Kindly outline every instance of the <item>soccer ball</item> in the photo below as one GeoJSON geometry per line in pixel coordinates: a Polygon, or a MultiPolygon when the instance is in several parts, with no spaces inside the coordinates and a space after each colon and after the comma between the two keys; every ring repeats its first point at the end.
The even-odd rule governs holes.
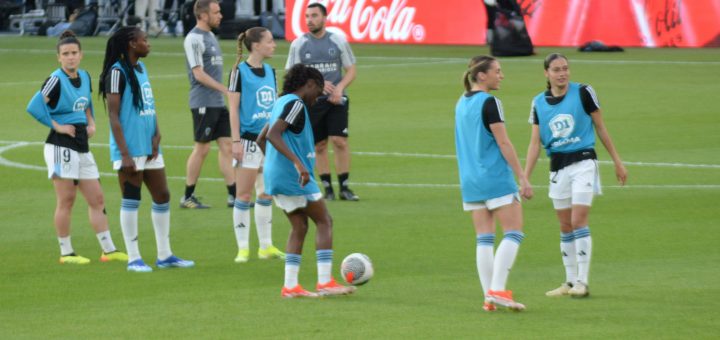
{"type": "Polygon", "coordinates": [[[373,277],[374,271],[372,263],[368,256],[360,253],[352,253],[343,259],[341,266],[341,275],[348,284],[355,285],[362,285],[368,282],[373,277]]]}

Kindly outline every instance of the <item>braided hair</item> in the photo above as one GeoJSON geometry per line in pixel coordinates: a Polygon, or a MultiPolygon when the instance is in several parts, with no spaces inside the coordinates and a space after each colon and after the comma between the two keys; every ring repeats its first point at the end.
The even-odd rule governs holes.
{"type": "Polygon", "coordinates": [[[138,80],[133,69],[134,66],[130,64],[129,51],[129,46],[130,42],[136,39],[141,30],[135,26],[122,27],[118,30],[108,39],[103,66],[102,72],[100,76],[99,92],[105,100],[107,92],[104,79],[109,76],[113,65],[118,61],[126,76],[126,83],[130,86],[133,97],[133,105],[138,108],[142,108],[142,97],[138,80]]]}
{"type": "Polygon", "coordinates": [[[488,56],[476,56],[471,59],[468,65],[468,68],[463,75],[463,80],[466,91],[470,92],[472,87],[472,83],[477,82],[476,75],[480,72],[485,73],[491,68],[492,62],[496,60],[496,58],[488,56]]]}
{"type": "Polygon", "coordinates": [[[284,77],[283,91],[282,95],[284,95],[295,92],[305,85],[309,80],[315,81],[318,86],[322,88],[324,83],[324,79],[320,71],[315,68],[301,64],[296,64],[290,68],[284,77]]]}
{"type": "Polygon", "coordinates": [[[237,58],[235,64],[233,68],[234,69],[242,62],[243,56],[243,44],[249,52],[252,52],[252,44],[256,43],[261,41],[263,33],[269,30],[264,27],[252,27],[244,32],[240,33],[237,38],[237,58]]]}

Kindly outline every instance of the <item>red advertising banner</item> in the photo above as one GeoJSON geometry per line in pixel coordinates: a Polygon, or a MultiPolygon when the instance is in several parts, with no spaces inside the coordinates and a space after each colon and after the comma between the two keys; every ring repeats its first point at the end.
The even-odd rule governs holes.
{"type": "MultiPolygon", "coordinates": [[[[540,46],[577,46],[593,40],[599,40],[608,45],[658,47],[720,47],[720,0],[516,0],[521,8],[529,33],[534,44],[540,46]]],[[[485,45],[486,17],[483,0],[454,0],[450,1],[418,0],[286,0],[286,38],[291,40],[307,31],[304,16],[307,5],[312,2],[323,3],[328,9],[328,29],[345,35],[349,42],[421,44],[458,44],[485,45]]]]}

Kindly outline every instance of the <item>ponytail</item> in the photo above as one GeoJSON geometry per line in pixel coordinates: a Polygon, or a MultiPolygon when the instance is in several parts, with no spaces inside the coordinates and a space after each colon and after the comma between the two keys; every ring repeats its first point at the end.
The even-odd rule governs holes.
{"type": "Polygon", "coordinates": [[[493,61],[496,61],[496,58],[489,56],[474,56],[470,61],[468,65],[468,69],[464,72],[463,77],[463,83],[466,91],[470,92],[472,88],[472,84],[477,82],[476,74],[480,72],[486,73],[490,68],[493,61]]]}

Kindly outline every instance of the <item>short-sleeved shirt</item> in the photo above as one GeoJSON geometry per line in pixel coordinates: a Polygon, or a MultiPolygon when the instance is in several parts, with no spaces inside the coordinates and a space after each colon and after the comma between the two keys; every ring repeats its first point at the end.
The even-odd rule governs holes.
{"type": "MultiPolygon", "coordinates": [[[[587,114],[591,114],[601,108],[600,107],[595,90],[590,85],[582,84],[580,86],[580,98],[584,109],[587,114]]],[[[555,105],[561,102],[565,97],[565,95],[557,97],[553,96],[551,91],[547,90],[545,93],[545,98],[549,105],[555,105]]],[[[529,123],[537,125],[539,121],[534,103],[531,108],[529,123]]]]}
{"type": "Polygon", "coordinates": [[[223,58],[219,43],[215,36],[212,32],[204,31],[196,27],[189,32],[184,41],[184,48],[186,56],[186,64],[191,87],[189,98],[189,104],[191,109],[196,109],[202,107],[224,107],[225,105],[223,94],[217,90],[207,87],[196,80],[192,72],[192,69],[199,66],[211,77],[218,82],[222,83],[223,75],[223,58]]]}
{"type": "Polygon", "coordinates": [[[329,81],[336,85],[342,80],[342,69],[349,67],[355,64],[356,60],[349,44],[342,36],[327,31],[324,36],[318,39],[309,33],[304,34],[293,41],[291,45],[286,66],[286,69],[290,69],[294,65],[299,63],[316,68],[321,72],[325,80],[329,81]]]}
{"type": "MultiPolygon", "coordinates": [[[[47,105],[51,108],[55,108],[60,98],[61,88],[61,84],[57,76],[51,76],[46,79],[41,88],[43,95],[49,99],[47,105]]],[[[80,88],[82,84],[81,77],[77,76],[79,77],[73,78],[69,78],[71,84],[76,88],[80,88]]],[[[92,94],[92,81],[89,82],[90,87],[90,91],[92,94]]]]}

